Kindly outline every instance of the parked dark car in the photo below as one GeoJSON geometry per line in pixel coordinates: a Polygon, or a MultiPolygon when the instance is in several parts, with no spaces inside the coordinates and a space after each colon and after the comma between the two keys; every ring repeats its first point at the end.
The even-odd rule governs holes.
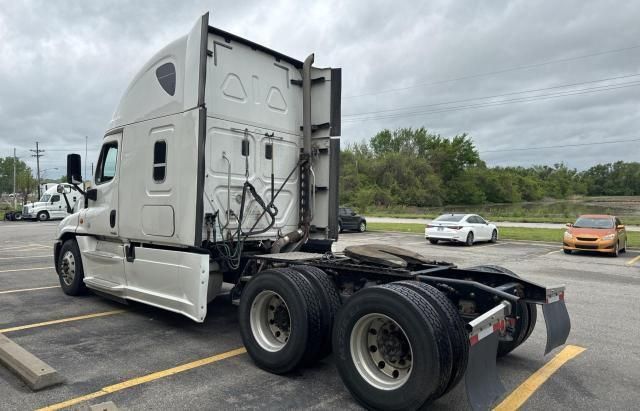
{"type": "Polygon", "coordinates": [[[347,230],[353,230],[361,232],[366,232],[366,220],[363,216],[359,215],[349,207],[339,207],[338,223],[340,232],[347,230]]]}

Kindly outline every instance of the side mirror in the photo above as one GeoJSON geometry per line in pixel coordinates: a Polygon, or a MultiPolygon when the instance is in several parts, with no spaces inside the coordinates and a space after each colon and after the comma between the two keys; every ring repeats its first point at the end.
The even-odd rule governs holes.
{"type": "Polygon", "coordinates": [[[622,224],[618,224],[616,228],[619,230],[626,228],[624,227],[626,226],[622,224]]]}
{"type": "Polygon", "coordinates": [[[571,223],[566,223],[566,226],[569,227],[573,227],[573,224],[571,223]]]}
{"type": "Polygon", "coordinates": [[[358,214],[356,212],[352,212],[351,215],[351,216],[355,216],[358,214]]]}
{"type": "Polygon", "coordinates": [[[81,166],[81,156],[78,154],[69,154],[67,157],[67,183],[72,184],[82,184],[81,166]]]}

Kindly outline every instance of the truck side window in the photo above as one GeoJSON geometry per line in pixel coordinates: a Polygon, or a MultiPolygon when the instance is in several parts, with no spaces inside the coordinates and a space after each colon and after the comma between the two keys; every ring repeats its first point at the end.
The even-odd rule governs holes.
{"type": "Polygon", "coordinates": [[[117,142],[112,142],[104,145],[101,152],[95,178],[96,184],[101,184],[112,180],[116,174],[116,169],[118,149],[117,142]]]}
{"type": "Polygon", "coordinates": [[[56,195],[53,195],[51,199],[51,203],[59,202],[60,200],[60,195],[58,194],[54,194],[56,195]]]}
{"type": "Polygon", "coordinates": [[[154,145],[153,177],[154,181],[160,183],[164,181],[166,176],[166,141],[157,141],[154,145]]]}

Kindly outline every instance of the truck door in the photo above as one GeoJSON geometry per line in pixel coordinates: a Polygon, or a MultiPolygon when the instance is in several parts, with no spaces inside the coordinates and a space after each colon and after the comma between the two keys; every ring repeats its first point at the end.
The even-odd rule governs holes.
{"type": "Polygon", "coordinates": [[[88,208],[82,210],[80,224],[90,236],[78,236],[78,243],[82,253],[83,262],[85,267],[85,283],[94,288],[99,287],[114,289],[125,285],[124,263],[124,245],[118,237],[118,189],[121,152],[122,132],[105,137],[98,160],[93,187],[96,191],[95,200],[88,200],[88,208]]]}
{"type": "Polygon", "coordinates": [[[58,218],[63,217],[67,213],[63,213],[62,204],[63,202],[60,194],[52,194],[50,202],[48,207],[49,214],[51,218],[58,218]]]}
{"type": "Polygon", "coordinates": [[[85,212],[84,219],[90,234],[108,237],[118,237],[118,175],[122,134],[119,133],[105,137],[98,161],[94,180],[96,193],[96,199],[88,201],[88,207],[85,212]]]}

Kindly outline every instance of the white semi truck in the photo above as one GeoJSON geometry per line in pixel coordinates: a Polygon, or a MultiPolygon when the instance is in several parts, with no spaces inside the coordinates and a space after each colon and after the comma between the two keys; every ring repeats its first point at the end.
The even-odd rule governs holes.
{"type": "Polygon", "coordinates": [[[76,202],[81,196],[80,192],[71,184],[57,184],[47,187],[40,199],[36,202],[24,204],[22,211],[22,219],[32,219],[40,221],[46,221],[52,219],[61,219],[69,215],[76,202]],[[63,191],[67,196],[61,195],[63,191]]]}
{"type": "MultiPolygon", "coordinates": [[[[338,239],[338,196],[341,69],[315,67],[313,54],[300,61],[209,25],[208,13],[200,18],[190,32],[159,51],[136,75],[121,100],[103,140],[91,189],[86,191],[83,208],[61,221],[54,249],[56,268],[64,293],[77,296],[87,289],[124,301],[133,300],[182,314],[199,323],[207,316],[207,305],[220,291],[222,283],[231,283],[231,299],[239,305],[239,327],[247,352],[258,366],[273,373],[284,373],[312,364],[333,351],[336,365],[347,388],[361,404],[370,409],[416,409],[436,400],[465,378],[470,404],[477,409],[487,408],[504,392],[496,373],[496,357],[510,352],[528,338],[536,322],[536,305],[542,305],[547,324],[547,352],[565,342],[571,328],[564,300],[564,287],[546,287],[530,282],[501,267],[487,266],[463,269],[398,248],[381,245],[349,247],[342,253],[331,253],[331,244],[338,239]]],[[[72,153],[67,159],[67,180],[76,186],[82,182],[80,156],[72,153]]]]}

